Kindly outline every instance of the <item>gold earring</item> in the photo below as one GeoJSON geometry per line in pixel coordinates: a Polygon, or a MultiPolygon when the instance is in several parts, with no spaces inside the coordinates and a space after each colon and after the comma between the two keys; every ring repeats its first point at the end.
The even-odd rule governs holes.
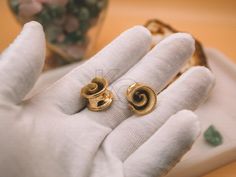
{"type": "Polygon", "coordinates": [[[101,111],[106,109],[110,107],[112,103],[113,99],[113,95],[111,91],[106,88],[108,88],[108,84],[107,80],[101,77],[95,77],[90,83],[81,89],[81,95],[88,100],[88,104],[87,106],[89,110],[94,111],[101,111]]]}
{"type": "Polygon", "coordinates": [[[151,88],[143,84],[139,83],[135,83],[131,85],[130,85],[127,90],[126,97],[128,102],[129,108],[130,106],[131,111],[138,115],[144,115],[149,113],[153,111],[157,102],[157,96],[154,90],[151,88]]]}

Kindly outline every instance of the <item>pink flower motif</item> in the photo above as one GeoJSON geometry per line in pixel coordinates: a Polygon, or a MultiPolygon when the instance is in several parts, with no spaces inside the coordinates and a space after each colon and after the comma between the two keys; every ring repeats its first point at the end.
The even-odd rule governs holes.
{"type": "Polygon", "coordinates": [[[19,6],[19,16],[23,18],[29,18],[40,12],[42,9],[43,8],[41,3],[37,2],[33,0],[34,1],[30,0],[32,1],[26,0],[21,0],[21,4],[19,6]]]}
{"type": "Polygon", "coordinates": [[[35,0],[38,2],[48,4],[56,5],[65,6],[67,4],[69,0],[35,0]]]}

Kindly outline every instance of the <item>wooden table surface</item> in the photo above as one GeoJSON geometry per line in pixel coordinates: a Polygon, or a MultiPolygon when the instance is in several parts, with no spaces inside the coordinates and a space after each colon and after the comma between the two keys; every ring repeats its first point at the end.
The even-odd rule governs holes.
{"type": "MultiPolygon", "coordinates": [[[[180,0],[136,0],[110,0],[110,4],[106,19],[100,36],[95,48],[98,50],[108,43],[121,32],[128,28],[138,24],[144,24],[146,20],[153,18],[157,18],[167,22],[177,29],[189,32],[199,39],[206,47],[213,47],[222,51],[236,63],[236,0],[200,0],[196,1],[180,0]]],[[[7,47],[20,31],[20,26],[18,25],[7,7],[6,0],[0,0],[0,51],[7,47]]],[[[203,177],[236,177],[236,162],[219,169],[203,177]]]]}

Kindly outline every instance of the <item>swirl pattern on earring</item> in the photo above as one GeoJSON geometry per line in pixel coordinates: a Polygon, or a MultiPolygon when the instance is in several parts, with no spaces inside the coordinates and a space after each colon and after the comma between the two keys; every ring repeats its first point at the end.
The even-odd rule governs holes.
{"type": "Polygon", "coordinates": [[[126,96],[128,103],[129,107],[131,110],[133,112],[138,115],[144,115],[149,113],[153,111],[157,102],[157,96],[154,90],[151,88],[143,84],[139,83],[135,83],[131,85],[130,85],[127,90],[126,96]]]}
{"type": "Polygon", "coordinates": [[[101,111],[106,109],[109,108],[112,103],[113,99],[113,95],[111,91],[106,88],[108,88],[108,84],[107,80],[101,77],[94,77],[96,78],[92,79],[91,83],[90,83],[81,89],[81,95],[88,100],[88,102],[87,106],[89,110],[94,111],[101,111]]]}

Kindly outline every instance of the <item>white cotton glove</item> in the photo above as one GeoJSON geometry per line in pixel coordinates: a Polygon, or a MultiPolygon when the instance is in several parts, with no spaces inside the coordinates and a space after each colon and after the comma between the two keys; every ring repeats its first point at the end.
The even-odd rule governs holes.
{"type": "Polygon", "coordinates": [[[45,90],[31,97],[24,99],[35,83],[41,71],[44,62],[45,46],[44,34],[41,26],[34,21],[24,26],[23,31],[10,47],[1,55],[0,64],[0,153],[0,177],[116,177],[160,177],[170,170],[190,148],[200,131],[199,123],[195,115],[190,110],[194,110],[205,99],[213,85],[214,80],[210,71],[203,67],[192,68],[166,89],[161,91],[190,57],[194,51],[194,40],[190,35],[182,33],[175,34],[165,39],[148,53],[152,37],[146,28],[139,26],[127,30],[95,56],[83,64],[79,66],[45,90]],[[112,105],[108,110],[100,112],[92,112],[85,108],[85,101],[80,96],[80,89],[90,82],[96,76],[106,77],[110,84],[110,88],[115,95],[115,99],[112,105]],[[129,111],[125,97],[126,87],[135,82],[140,82],[149,85],[159,94],[157,107],[152,113],[138,118],[129,111]]]}

